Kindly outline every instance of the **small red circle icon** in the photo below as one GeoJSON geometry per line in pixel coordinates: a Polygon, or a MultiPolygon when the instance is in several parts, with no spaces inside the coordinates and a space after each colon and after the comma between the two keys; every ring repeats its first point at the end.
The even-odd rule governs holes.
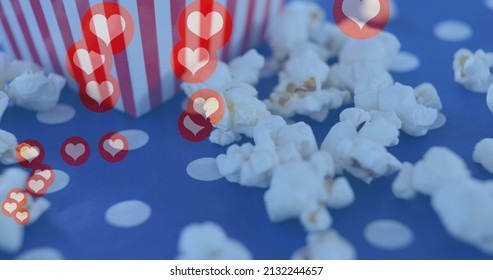
{"type": "Polygon", "coordinates": [[[38,175],[44,178],[45,181],[47,185],[51,186],[52,185],[54,181],[56,176],[54,171],[51,166],[44,164],[40,164],[31,170],[30,176],[38,175]]]}
{"type": "Polygon", "coordinates": [[[79,166],[85,163],[89,159],[90,153],[90,148],[88,142],[84,139],[80,137],[72,137],[66,140],[65,140],[61,147],[60,152],[63,160],[68,164],[72,166],[79,166]]]}
{"type": "Polygon", "coordinates": [[[189,99],[187,105],[186,111],[191,114],[196,113],[200,114],[214,126],[215,125],[220,122],[224,115],[225,109],[225,103],[223,99],[220,94],[213,90],[209,89],[201,89],[193,94],[189,99]]]}
{"type": "Polygon", "coordinates": [[[346,35],[355,39],[367,39],[377,35],[383,30],[389,21],[390,13],[390,9],[389,0],[334,0],[333,13],[335,22],[341,31],[346,34],[346,35]]]}
{"type": "Polygon", "coordinates": [[[205,117],[198,113],[191,112],[185,111],[180,116],[178,122],[178,127],[181,135],[186,139],[192,142],[199,142],[207,139],[212,131],[213,127],[211,123],[205,117]]]}
{"type": "Polygon", "coordinates": [[[24,167],[28,168],[32,168],[42,163],[44,159],[45,153],[43,146],[39,142],[35,140],[30,139],[22,142],[16,147],[16,158],[19,164],[24,167]]]}
{"type": "Polygon", "coordinates": [[[86,40],[79,40],[69,48],[66,60],[66,66],[69,73],[74,79],[80,83],[86,83],[87,81],[96,79],[96,77],[103,77],[105,74],[110,72],[113,64],[113,58],[110,49],[104,45],[97,45],[90,48],[86,40]]]}
{"type": "Polygon", "coordinates": [[[44,195],[52,184],[41,175],[36,174],[31,176],[26,180],[25,184],[25,188],[28,193],[34,197],[40,197],[44,195]]]}
{"type": "Polygon", "coordinates": [[[3,209],[1,209],[3,214],[8,217],[13,217],[18,210],[22,208],[21,204],[16,201],[12,199],[7,199],[2,203],[1,208],[3,209]]]}
{"type": "Polygon", "coordinates": [[[128,142],[126,138],[122,134],[115,132],[110,132],[102,137],[100,141],[98,146],[100,155],[108,162],[115,163],[123,160],[127,156],[129,148],[128,142]]]}
{"type": "Polygon", "coordinates": [[[24,225],[28,224],[31,218],[31,216],[30,212],[26,209],[23,208],[21,209],[15,213],[14,217],[14,221],[18,224],[20,225],[24,225]]]}
{"type": "Polygon", "coordinates": [[[25,191],[23,189],[19,188],[13,188],[7,195],[7,200],[11,200],[15,201],[18,205],[22,206],[26,204],[28,199],[28,198],[25,191]]]}
{"type": "Polygon", "coordinates": [[[104,75],[102,79],[89,80],[84,82],[80,84],[80,100],[87,108],[93,112],[101,113],[106,112],[114,108],[118,102],[120,98],[121,94],[120,87],[118,81],[114,77],[109,74],[104,75]]]}
{"type": "Polygon", "coordinates": [[[122,6],[117,3],[109,2],[104,2],[95,5],[85,14],[81,22],[83,35],[87,42],[89,50],[99,49],[101,45],[111,48],[113,55],[125,50],[132,40],[134,35],[134,23],[131,14],[122,6]]]}
{"type": "Polygon", "coordinates": [[[217,57],[216,53],[198,45],[193,46],[185,44],[185,41],[181,41],[173,48],[171,60],[171,65],[176,77],[185,82],[194,84],[203,82],[210,78],[217,66],[217,57]]]}

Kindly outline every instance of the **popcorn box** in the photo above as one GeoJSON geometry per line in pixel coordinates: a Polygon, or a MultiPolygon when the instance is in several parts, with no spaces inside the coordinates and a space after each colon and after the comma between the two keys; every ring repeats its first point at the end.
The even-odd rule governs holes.
{"type": "MultiPolygon", "coordinates": [[[[93,0],[0,0],[0,37],[4,50],[13,57],[36,62],[49,72],[57,72],[69,78],[69,86],[78,91],[81,85],[72,78],[66,63],[68,52],[75,43],[84,39],[83,20],[88,11],[95,15],[93,7],[104,2],[116,3],[126,9],[132,20],[133,36],[124,49],[117,52],[111,47],[111,64],[109,72],[119,85],[121,97],[117,101],[114,107],[135,117],[140,116],[170,99],[180,91],[179,84],[171,68],[170,57],[173,47],[180,39],[178,28],[179,17],[183,10],[196,0],[113,0],[109,1],[93,0]]],[[[229,60],[263,41],[285,0],[214,0],[224,6],[232,16],[233,22],[231,38],[225,46],[217,52],[217,57],[223,60],[229,60]]],[[[113,20],[110,16],[107,21],[113,20]]],[[[94,65],[93,59],[89,62],[94,65]]],[[[107,36],[111,37],[109,30],[107,36]]]]}

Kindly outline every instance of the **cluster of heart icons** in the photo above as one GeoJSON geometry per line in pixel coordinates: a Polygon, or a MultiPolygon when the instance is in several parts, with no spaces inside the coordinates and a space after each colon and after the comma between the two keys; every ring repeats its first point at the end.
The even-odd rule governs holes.
{"type": "MultiPolygon", "coordinates": [[[[181,39],[173,48],[171,60],[171,65],[176,77],[185,82],[194,84],[203,82],[211,77],[217,67],[217,52],[229,41],[232,31],[232,17],[224,6],[212,0],[198,0],[187,6],[180,15],[178,28],[181,39]]],[[[205,140],[211,133],[214,125],[220,122],[225,112],[225,103],[221,95],[211,89],[202,89],[197,91],[189,98],[186,109],[180,116],[178,122],[178,127],[182,136],[189,141],[196,142],[205,140]]]]}
{"type": "Polygon", "coordinates": [[[81,22],[82,28],[83,39],[76,42],[69,48],[66,61],[68,72],[76,81],[80,83],[80,98],[83,104],[90,110],[96,112],[105,112],[113,109],[119,100],[121,95],[120,87],[118,81],[110,73],[113,66],[113,56],[125,50],[132,40],[134,35],[134,25],[133,20],[129,12],[123,7],[117,3],[109,2],[104,2],[95,5],[85,14],[81,22]]]}
{"type": "Polygon", "coordinates": [[[232,17],[226,8],[215,1],[209,0],[197,0],[186,7],[179,16],[178,29],[181,39],[174,46],[171,57],[171,65],[176,77],[185,82],[194,84],[203,82],[211,76],[215,70],[217,65],[217,51],[224,47],[231,37],[232,29],[232,17]]]}

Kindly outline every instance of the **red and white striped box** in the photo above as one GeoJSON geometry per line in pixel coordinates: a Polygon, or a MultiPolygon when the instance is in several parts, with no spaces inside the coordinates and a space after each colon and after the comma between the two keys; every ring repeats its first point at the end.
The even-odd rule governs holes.
{"type": "MultiPolygon", "coordinates": [[[[93,0],[0,0],[0,41],[7,52],[13,57],[33,61],[41,65],[46,71],[60,73],[67,77],[72,88],[78,90],[80,85],[70,77],[66,65],[67,50],[77,41],[83,38],[81,27],[81,22],[84,15],[93,6],[102,2],[116,2],[128,10],[134,20],[134,36],[132,41],[124,51],[114,56],[111,74],[119,81],[122,95],[115,108],[136,117],[143,115],[178,93],[179,89],[170,65],[170,55],[174,44],[180,40],[178,29],[178,20],[181,12],[195,0],[113,0],[109,1],[93,0]]],[[[262,42],[283,5],[284,0],[214,0],[227,8],[233,19],[233,29],[230,41],[219,52],[217,56],[224,60],[228,60],[257,45],[262,42]]]]}

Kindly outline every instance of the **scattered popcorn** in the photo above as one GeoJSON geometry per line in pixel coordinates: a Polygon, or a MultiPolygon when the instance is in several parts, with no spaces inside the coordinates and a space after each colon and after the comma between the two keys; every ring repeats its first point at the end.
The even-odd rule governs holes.
{"type": "Polygon", "coordinates": [[[47,111],[53,108],[57,104],[60,97],[60,94],[66,82],[65,78],[56,74],[50,74],[46,77],[44,73],[40,71],[36,72],[27,71],[17,77],[11,82],[10,82],[6,88],[6,93],[15,104],[24,108],[35,111],[47,111]]]}
{"type": "Polygon", "coordinates": [[[274,57],[279,61],[283,61],[297,48],[308,42],[310,38],[311,29],[321,23],[324,19],[325,15],[321,7],[314,3],[297,1],[292,1],[286,5],[282,14],[278,18],[273,26],[272,31],[269,37],[269,44],[273,52],[274,57]]]}
{"type": "Polygon", "coordinates": [[[352,260],[356,259],[356,251],[349,241],[342,237],[334,230],[328,230],[328,231],[317,233],[309,233],[307,237],[307,246],[296,251],[291,258],[294,260],[352,260]]]}
{"type": "Polygon", "coordinates": [[[260,70],[264,67],[265,63],[265,58],[259,54],[256,50],[252,49],[246,53],[242,56],[232,60],[229,64],[230,71],[232,76],[233,80],[247,83],[255,86],[258,82],[260,77],[260,70]]]}
{"type": "Polygon", "coordinates": [[[0,122],[5,111],[8,106],[9,100],[8,96],[2,91],[0,91],[0,122]]]}
{"type": "Polygon", "coordinates": [[[310,37],[313,40],[317,47],[317,52],[321,58],[325,61],[330,58],[338,56],[345,43],[347,42],[348,38],[345,34],[341,32],[339,28],[334,24],[330,22],[322,22],[312,28],[311,32],[310,37]]]}
{"type": "Polygon", "coordinates": [[[404,162],[400,171],[398,175],[394,181],[392,185],[392,191],[394,195],[398,198],[403,199],[413,199],[416,195],[416,191],[413,186],[412,182],[413,176],[413,165],[407,162],[404,162]]]}
{"type": "Polygon", "coordinates": [[[378,64],[388,69],[391,65],[399,52],[401,45],[398,39],[391,33],[383,31],[376,36],[366,40],[350,39],[345,43],[340,52],[339,57],[339,63],[343,64],[354,63],[364,63],[366,62],[374,64],[378,64]]]}
{"type": "Polygon", "coordinates": [[[248,143],[241,146],[233,145],[228,148],[226,154],[219,155],[216,159],[219,171],[228,180],[232,182],[236,182],[244,186],[268,187],[272,174],[273,169],[279,164],[306,159],[315,152],[317,151],[317,144],[311,128],[304,123],[299,123],[287,125],[281,117],[269,115],[260,119],[254,130],[253,134],[255,145],[248,143]]]}
{"type": "Polygon", "coordinates": [[[493,173],[493,139],[491,138],[486,138],[477,143],[475,146],[473,154],[473,160],[478,163],[485,168],[488,172],[493,173]]]}
{"type": "Polygon", "coordinates": [[[350,93],[334,89],[323,89],[322,86],[324,84],[329,72],[329,66],[323,61],[319,57],[315,52],[308,50],[301,54],[290,57],[285,65],[284,69],[279,75],[279,83],[265,103],[271,112],[282,116],[286,118],[290,118],[297,114],[308,116],[317,121],[322,121],[327,117],[329,110],[340,107],[350,93]]]}
{"type": "Polygon", "coordinates": [[[201,83],[194,84],[186,83],[181,83],[181,88],[189,98],[194,93],[199,90],[204,89],[210,89],[220,93],[222,88],[233,81],[232,75],[228,65],[221,61],[217,61],[217,65],[215,70],[209,78],[205,81],[201,83]]]}
{"type": "Polygon", "coordinates": [[[260,118],[267,116],[271,114],[266,107],[257,97],[257,92],[255,88],[246,83],[232,83],[222,91],[226,107],[224,115],[220,122],[215,125],[216,130],[220,130],[223,132],[217,132],[213,134],[209,138],[211,142],[223,145],[227,145],[232,143],[232,140],[239,140],[242,134],[248,137],[253,137],[253,131],[260,118]],[[226,135],[222,135],[225,133],[229,133],[226,135]]]}
{"type": "Polygon", "coordinates": [[[17,139],[14,135],[6,131],[0,129],[0,163],[7,165],[17,163],[16,156],[16,148],[18,144],[17,139]]]}
{"type": "Polygon", "coordinates": [[[492,83],[488,90],[487,95],[487,105],[490,111],[493,113],[493,83],[492,83]]]}
{"type": "Polygon", "coordinates": [[[343,169],[348,171],[354,176],[361,179],[369,184],[375,178],[382,176],[391,174],[400,169],[401,165],[399,161],[386,150],[384,146],[378,143],[360,136],[351,119],[340,122],[333,126],[321,145],[321,149],[329,152],[333,157],[336,165],[337,173],[341,174],[343,169]]]}
{"type": "Polygon", "coordinates": [[[326,207],[341,208],[348,206],[354,201],[354,194],[349,184],[345,178],[332,179],[335,171],[332,159],[329,153],[322,151],[318,151],[313,154],[308,161],[299,160],[287,163],[277,166],[274,170],[270,184],[270,188],[265,192],[264,199],[267,212],[271,221],[278,222],[292,218],[298,218],[306,231],[319,231],[328,229],[332,223],[332,219],[326,207]]]}
{"type": "Polygon", "coordinates": [[[438,119],[438,110],[441,106],[436,93],[434,87],[429,84],[425,84],[418,87],[416,91],[411,87],[398,83],[388,87],[384,87],[375,84],[363,85],[359,83],[355,91],[355,106],[365,110],[375,110],[395,112],[401,121],[403,131],[412,136],[422,136],[426,134],[438,119]],[[418,103],[417,98],[425,104],[430,104],[430,108],[418,103]],[[369,90],[371,88],[374,90],[369,90]]]}
{"type": "MultiPolygon", "coordinates": [[[[12,219],[0,213],[0,250],[9,253],[16,253],[21,249],[24,237],[24,227],[18,224],[12,219]]],[[[4,170],[0,177],[0,198],[3,201],[11,189],[24,186],[25,181],[29,175],[27,172],[20,168],[11,168],[4,170]]]]}
{"type": "Polygon", "coordinates": [[[493,224],[492,220],[493,206],[493,194],[491,191],[493,184],[491,181],[483,183],[471,180],[461,185],[459,181],[447,188],[440,188],[432,197],[432,205],[439,216],[444,226],[451,235],[458,239],[474,246],[486,253],[493,254],[493,224]]]}
{"type": "Polygon", "coordinates": [[[10,59],[6,53],[0,51],[0,90],[4,89],[6,83],[12,80],[16,77],[27,71],[38,72],[36,71],[41,71],[41,68],[37,65],[31,62],[25,61],[18,61],[18,60],[11,62],[10,59]]]}
{"type": "Polygon", "coordinates": [[[469,90],[479,93],[486,93],[493,81],[493,76],[490,69],[493,67],[493,53],[486,53],[481,49],[474,53],[467,49],[460,49],[455,53],[454,58],[453,67],[455,74],[455,81],[460,84],[464,85],[469,90]]]}
{"type": "Polygon", "coordinates": [[[244,245],[237,241],[228,237],[222,228],[217,224],[210,222],[206,222],[201,224],[197,223],[191,224],[184,228],[181,233],[178,244],[178,254],[177,259],[186,260],[247,260],[252,259],[252,255],[244,245]]]}
{"type": "Polygon", "coordinates": [[[367,81],[379,84],[390,85],[394,83],[393,78],[383,65],[372,63],[357,63],[343,64],[339,63],[332,66],[328,76],[328,85],[336,88],[340,90],[347,90],[351,92],[355,92],[355,86],[358,82],[367,81]]]}

